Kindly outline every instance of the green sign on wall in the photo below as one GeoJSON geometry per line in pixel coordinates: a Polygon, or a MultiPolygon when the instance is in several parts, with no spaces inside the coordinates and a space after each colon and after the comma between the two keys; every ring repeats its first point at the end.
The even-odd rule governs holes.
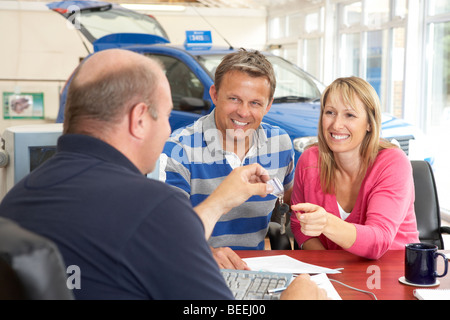
{"type": "Polygon", "coordinates": [[[43,93],[23,93],[3,92],[3,119],[44,119],[44,97],[43,93]]]}

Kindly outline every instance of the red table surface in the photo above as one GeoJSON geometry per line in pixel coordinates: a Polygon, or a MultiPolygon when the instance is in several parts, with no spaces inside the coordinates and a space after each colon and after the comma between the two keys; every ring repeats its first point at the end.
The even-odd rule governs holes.
{"type": "MultiPolygon", "coordinates": [[[[303,250],[269,250],[257,251],[251,250],[236,251],[241,258],[245,258],[278,255],[286,255],[306,263],[329,268],[344,268],[340,274],[328,274],[329,279],[334,279],[353,287],[374,293],[378,300],[416,300],[413,294],[413,290],[420,287],[406,285],[399,282],[399,278],[404,276],[404,250],[395,250],[386,252],[379,260],[369,260],[342,250],[329,250],[325,251],[303,250]]],[[[369,300],[374,299],[371,295],[353,290],[333,281],[332,283],[343,300],[369,300]]],[[[437,289],[450,289],[450,273],[439,279],[440,284],[429,288],[437,289]]],[[[438,259],[438,270],[441,274],[444,268],[444,264],[440,256],[438,259]]]]}

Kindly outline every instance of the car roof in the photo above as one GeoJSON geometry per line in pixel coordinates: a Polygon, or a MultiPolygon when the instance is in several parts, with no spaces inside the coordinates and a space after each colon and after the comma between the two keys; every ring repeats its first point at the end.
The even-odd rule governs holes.
{"type": "Polygon", "coordinates": [[[114,4],[102,1],[58,1],[60,2],[55,2],[47,3],[47,6],[51,9],[67,9],[71,6],[76,6],[81,10],[97,8],[106,7],[112,7],[113,5],[114,4]]]}
{"type": "MultiPolygon", "coordinates": [[[[174,44],[157,36],[149,34],[136,34],[118,33],[116,34],[110,34],[99,39],[94,42],[95,51],[98,51],[114,47],[128,49],[135,51],[145,51],[146,48],[150,48],[154,49],[157,48],[169,50],[173,50],[174,49],[188,53],[194,56],[217,55],[225,55],[229,53],[238,51],[240,49],[226,46],[207,45],[203,46],[193,46],[178,44],[174,44]]],[[[260,51],[262,54],[270,56],[274,56],[271,52],[260,51]]]]}
{"type": "Polygon", "coordinates": [[[141,48],[150,47],[154,47],[167,48],[167,50],[173,50],[173,49],[186,52],[194,56],[207,55],[218,55],[216,54],[222,55],[229,54],[227,53],[238,51],[235,49],[231,49],[227,47],[220,47],[216,46],[206,49],[189,49],[182,45],[176,45],[169,43],[157,43],[159,44],[142,45],[138,45],[130,46],[130,48],[136,48],[143,47],[141,48]]]}

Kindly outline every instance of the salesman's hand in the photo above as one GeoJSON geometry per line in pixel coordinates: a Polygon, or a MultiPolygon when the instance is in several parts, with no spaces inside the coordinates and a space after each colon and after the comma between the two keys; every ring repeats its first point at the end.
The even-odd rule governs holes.
{"type": "Polygon", "coordinates": [[[307,274],[301,274],[294,279],[285,291],[281,294],[280,299],[285,300],[325,300],[329,299],[325,290],[318,287],[316,283],[309,278],[311,277],[307,274]]]}
{"type": "Polygon", "coordinates": [[[221,202],[222,208],[225,209],[225,213],[235,207],[240,205],[253,195],[258,195],[264,197],[273,191],[273,187],[269,184],[265,183],[270,180],[270,178],[267,171],[263,167],[258,164],[253,164],[245,166],[238,167],[233,170],[217,188],[211,195],[211,197],[215,197],[216,200],[221,202]]]}
{"type": "Polygon", "coordinates": [[[218,264],[220,269],[232,269],[247,270],[251,270],[247,265],[233,250],[228,247],[222,247],[216,248],[210,247],[214,258],[218,264]]]}
{"type": "Polygon", "coordinates": [[[273,191],[273,187],[266,183],[270,178],[266,170],[260,165],[255,163],[250,165],[235,168],[215,190],[210,195],[207,199],[195,207],[195,210],[203,222],[205,229],[205,233],[206,239],[208,239],[218,219],[233,208],[240,205],[253,195],[258,195],[264,197],[273,191]]]}

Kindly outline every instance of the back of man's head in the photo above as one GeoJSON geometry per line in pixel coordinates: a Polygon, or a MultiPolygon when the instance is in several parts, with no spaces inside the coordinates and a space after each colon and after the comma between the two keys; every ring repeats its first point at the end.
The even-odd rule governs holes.
{"type": "Polygon", "coordinates": [[[83,62],[76,71],[68,90],[64,121],[64,133],[78,133],[98,136],[100,132],[104,133],[110,130],[114,130],[114,125],[120,122],[132,107],[139,102],[144,102],[151,106],[152,96],[157,84],[157,68],[161,67],[154,61],[142,55],[127,50],[117,49],[111,49],[96,53],[83,62]]]}

